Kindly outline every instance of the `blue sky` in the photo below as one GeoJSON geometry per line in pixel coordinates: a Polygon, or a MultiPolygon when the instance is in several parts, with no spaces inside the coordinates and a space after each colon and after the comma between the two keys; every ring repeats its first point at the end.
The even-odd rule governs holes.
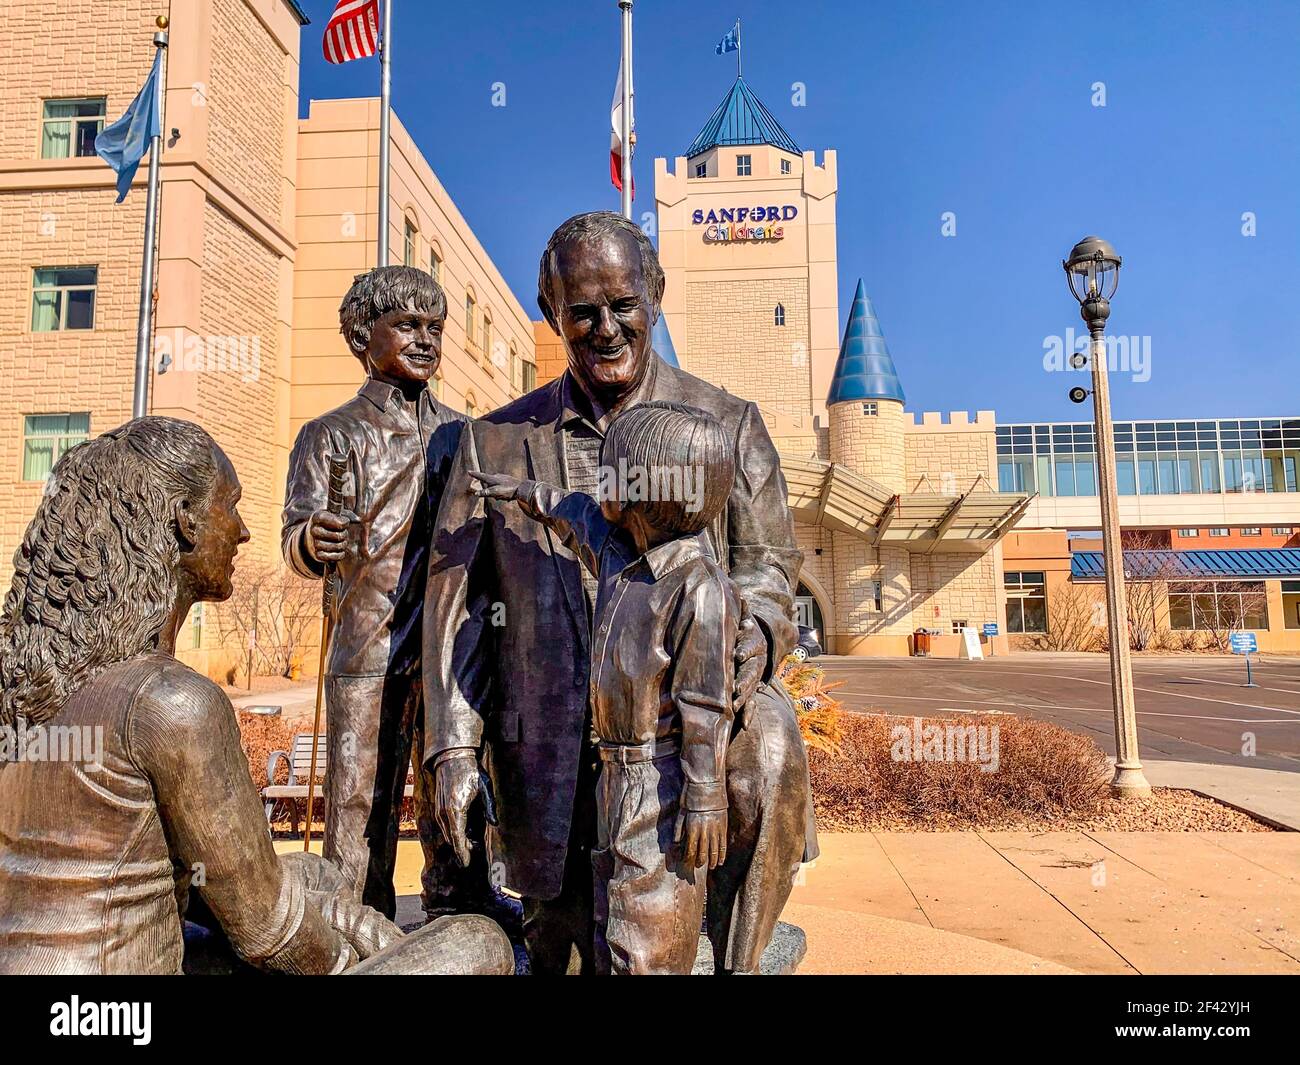
{"type": "MultiPolygon", "coordinates": [[[[841,316],[861,275],[875,304],[913,410],[996,408],[1000,420],[1080,420],[1090,412],[1065,398],[1080,376],[1044,371],[1044,341],[1082,326],[1058,263],[1077,239],[1094,231],[1111,240],[1125,259],[1110,331],[1149,339],[1150,374],[1118,375],[1111,390],[1117,418],[1300,415],[1300,6],[1287,2],[1012,3],[729,0],[639,0],[635,8],[639,210],[653,210],[653,159],[682,152],[735,79],[735,55],[717,57],[713,47],[739,14],[743,18],[745,78],[803,149],[837,148],[841,316]],[[941,236],[943,212],[956,214],[956,236],[941,236]],[[791,105],[795,82],[806,85],[806,106],[791,105]],[[1104,82],[1106,107],[1093,106],[1094,82],[1104,82]],[[1256,236],[1242,235],[1245,212],[1254,212],[1256,236]]],[[[395,0],[394,106],[527,310],[533,312],[537,258],[553,226],[575,212],[618,206],[608,175],[609,106],[618,62],[619,21],[616,0],[498,0],[491,4],[395,0]],[[491,106],[496,82],[506,85],[506,107],[491,106]]],[[[305,0],[313,24],[303,31],[302,100],[378,93],[377,60],[330,68],[319,55],[332,0],[305,0]]]]}

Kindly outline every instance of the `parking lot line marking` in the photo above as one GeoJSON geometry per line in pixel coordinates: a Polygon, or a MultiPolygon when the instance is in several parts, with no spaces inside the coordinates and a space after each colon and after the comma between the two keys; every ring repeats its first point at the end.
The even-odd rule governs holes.
{"type": "MultiPolygon", "coordinates": [[[[1240,687],[1244,686],[1241,681],[1212,680],[1201,677],[1181,677],[1176,679],[1191,681],[1198,683],[1216,684],[1223,686],[1229,686],[1240,687]]],[[[1263,686],[1259,686],[1259,690],[1264,691],[1270,691],[1287,694],[1300,695],[1300,690],[1290,689],[1281,689],[1263,686]]]]}
{"type": "MultiPolygon", "coordinates": [[[[1270,719],[1221,717],[1206,715],[1182,714],[1138,709],[1138,716],[1156,716],[1192,720],[1216,721],[1245,724],[1300,724],[1295,718],[1270,719]]],[[[1073,711],[1112,714],[1114,710],[1110,707],[1067,706],[1056,704],[1035,704],[1022,701],[980,700],[988,705],[1002,705],[1032,709],[1073,711]]],[[[912,696],[848,691],[839,688],[838,694],[876,699],[883,702],[888,700],[921,701],[938,703],[952,696],[938,697],[912,696]]],[[[961,710],[950,707],[936,706],[935,710],[950,710],[961,713],[978,713],[981,711],[961,710]]]]}
{"type": "MultiPolygon", "coordinates": [[[[1175,695],[1180,698],[1236,706],[1247,709],[1288,714],[1300,717],[1300,711],[1271,706],[1262,706],[1239,701],[1218,699],[1181,693],[1173,693],[1163,690],[1135,686],[1134,690],[1156,695],[1168,696],[1175,695]]],[[[1110,679],[1103,680],[1046,673],[1034,671],[1028,674],[1013,671],[980,669],[979,674],[997,674],[1021,677],[1030,676],[1064,680],[1110,687],[1110,679]]]]}

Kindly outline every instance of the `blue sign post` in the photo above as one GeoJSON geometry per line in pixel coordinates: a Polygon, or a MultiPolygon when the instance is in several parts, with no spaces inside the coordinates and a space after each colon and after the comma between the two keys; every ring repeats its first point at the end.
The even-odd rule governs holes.
{"type": "Polygon", "coordinates": [[[991,639],[999,634],[999,627],[997,622],[985,622],[983,625],[983,634],[989,641],[989,653],[990,657],[994,656],[994,645],[991,639]]]}
{"type": "Polygon", "coordinates": [[[1250,687],[1259,686],[1253,682],[1250,655],[1258,652],[1257,638],[1255,632],[1235,631],[1229,634],[1230,649],[1233,654],[1244,655],[1246,664],[1247,678],[1245,686],[1250,687]]]}

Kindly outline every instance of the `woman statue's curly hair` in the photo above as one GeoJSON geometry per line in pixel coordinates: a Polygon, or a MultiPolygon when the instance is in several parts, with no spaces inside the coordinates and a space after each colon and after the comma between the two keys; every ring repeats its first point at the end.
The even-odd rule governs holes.
{"type": "Polygon", "coordinates": [[[20,717],[33,726],[53,717],[72,694],[113,664],[153,651],[176,600],[179,554],[174,509],[184,499],[200,514],[210,501],[217,479],[216,444],[204,430],[190,422],[164,417],[139,418],[70,450],[53,468],[42,499],[15,556],[13,580],[0,617],[0,725],[12,725],[20,717]]]}

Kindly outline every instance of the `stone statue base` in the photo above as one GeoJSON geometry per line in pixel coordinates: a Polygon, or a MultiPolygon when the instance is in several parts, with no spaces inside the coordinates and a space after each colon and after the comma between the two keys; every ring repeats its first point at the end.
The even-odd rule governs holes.
{"type": "MultiPolygon", "coordinates": [[[[807,947],[805,932],[797,926],[784,922],[778,922],[771,941],[761,957],[759,975],[793,975],[806,955],[807,947]]],[[[711,942],[701,934],[697,956],[692,975],[713,975],[715,970],[711,942]]]]}

